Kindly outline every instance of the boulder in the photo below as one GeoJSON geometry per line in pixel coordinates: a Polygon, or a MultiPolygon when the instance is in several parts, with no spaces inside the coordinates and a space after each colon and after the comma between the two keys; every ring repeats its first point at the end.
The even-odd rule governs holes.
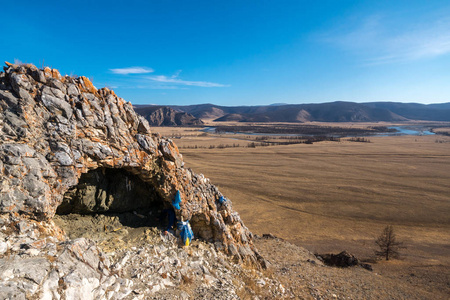
{"type": "Polygon", "coordinates": [[[345,267],[350,267],[359,265],[364,268],[371,270],[371,266],[370,265],[361,263],[359,259],[354,255],[346,251],[343,251],[338,254],[321,254],[317,255],[318,258],[323,261],[326,265],[347,268],[345,267]]]}

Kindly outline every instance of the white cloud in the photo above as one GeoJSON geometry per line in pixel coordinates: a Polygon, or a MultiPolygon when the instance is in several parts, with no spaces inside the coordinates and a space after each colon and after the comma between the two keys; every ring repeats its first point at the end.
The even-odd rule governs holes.
{"type": "Polygon", "coordinates": [[[110,71],[116,74],[126,75],[131,74],[142,74],[151,73],[155,71],[152,68],[142,67],[135,66],[135,67],[122,68],[110,69],[110,71]]]}
{"type": "Polygon", "coordinates": [[[131,74],[139,74],[135,76],[123,78],[125,80],[132,81],[131,86],[132,84],[135,88],[150,89],[185,89],[189,86],[204,87],[229,87],[230,85],[204,81],[191,81],[179,79],[178,77],[183,70],[177,70],[174,74],[170,76],[162,75],[149,76],[142,74],[151,73],[155,71],[151,68],[141,67],[128,67],[130,68],[110,69],[110,71],[116,74],[126,75],[131,74]]]}
{"type": "Polygon", "coordinates": [[[157,84],[158,85],[152,84],[145,84],[141,85],[135,86],[135,88],[144,89],[153,89],[157,90],[162,89],[167,90],[184,89],[186,88],[181,88],[178,86],[173,85],[157,84]]]}
{"type": "Polygon", "coordinates": [[[174,85],[194,86],[203,87],[228,87],[231,85],[228,85],[217,83],[202,81],[190,81],[182,80],[177,78],[179,71],[178,74],[176,74],[170,77],[164,76],[166,75],[151,76],[147,77],[148,79],[161,83],[168,83],[174,85]]]}
{"type": "Polygon", "coordinates": [[[171,76],[171,78],[177,78],[180,74],[182,71],[183,70],[177,70],[174,75],[171,76]]]}
{"type": "Polygon", "coordinates": [[[337,29],[331,30],[326,34],[321,36],[320,40],[351,52],[360,57],[369,65],[403,62],[435,57],[450,54],[450,18],[446,16],[429,16],[426,18],[409,23],[393,18],[384,17],[380,15],[372,15],[355,21],[346,21],[344,26],[337,29]]]}

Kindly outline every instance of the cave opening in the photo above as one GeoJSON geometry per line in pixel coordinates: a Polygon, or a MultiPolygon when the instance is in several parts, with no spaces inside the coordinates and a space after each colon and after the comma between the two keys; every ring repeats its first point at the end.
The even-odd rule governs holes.
{"type": "Polygon", "coordinates": [[[145,240],[145,235],[149,233],[149,230],[155,234],[167,227],[168,221],[164,214],[164,210],[170,208],[169,204],[164,202],[152,185],[143,181],[137,176],[123,169],[97,168],[81,175],[77,185],[68,190],[65,194],[62,203],[58,206],[54,220],[57,225],[62,228],[71,239],[82,237],[93,239],[105,247],[113,250],[122,247],[126,244],[132,244],[140,240],[145,240]]]}

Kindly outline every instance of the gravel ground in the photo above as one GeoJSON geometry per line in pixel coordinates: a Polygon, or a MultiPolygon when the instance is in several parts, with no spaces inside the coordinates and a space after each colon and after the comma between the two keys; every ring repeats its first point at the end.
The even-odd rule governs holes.
{"type": "MultiPolygon", "coordinates": [[[[81,236],[95,240],[112,262],[112,271],[117,273],[120,277],[133,283],[129,288],[132,292],[125,298],[132,299],[447,299],[449,288],[438,290],[428,288],[419,282],[415,275],[410,278],[399,278],[386,270],[386,264],[375,264],[373,272],[360,267],[342,268],[326,266],[309,251],[305,249],[273,236],[263,237],[256,236],[254,242],[260,253],[269,263],[267,270],[257,270],[251,267],[232,263],[229,258],[215,249],[214,245],[195,240],[190,247],[180,247],[173,235],[163,236],[157,227],[137,227],[133,228],[122,225],[117,217],[100,215],[93,217],[76,215],[57,217],[56,221],[73,238],[81,236]]],[[[448,281],[444,272],[442,282],[448,281]]]]}
{"type": "Polygon", "coordinates": [[[377,274],[376,269],[372,272],[360,267],[340,268],[326,266],[305,249],[276,238],[256,238],[255,243],[260,252],[271,264],[272,276],[278,280],[285,288],[288,297],[299,299],[448,299],[448,293],[449,289],[430,292],[414,282],[409,283],[386,275],[377,274]]]}
{"type": "Polygon", "coordinates": [[[285,291],[275,279],[268,278],[259,270],[234,263],[229,256],[217,250],[215,244],[194,240],[189,247],[181,246],[178,239],[172,234],[164,235],[159,227],[125,227],[119,220],[125,216],[88,216],[72,215],[54,219],[68,234],[68,239],[64,239],[63,232],[48,232],[55,229],[51,224],[21,219],[11,215],[0,215],[0,299],[108,299],[244,299],[258,295],[272,299],[285,297],[285,291]],[[260,292],[256,289],[260,286],[265,286],[260,292]]]}

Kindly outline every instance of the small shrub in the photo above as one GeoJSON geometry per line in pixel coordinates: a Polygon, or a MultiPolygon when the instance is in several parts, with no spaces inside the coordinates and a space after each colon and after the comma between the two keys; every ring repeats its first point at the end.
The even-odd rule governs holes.
{"type": "Polygon", "coordinates": [[[397,241],[393,226],[389,225],[384,228],[384,229],[380,236],[376,239],[375,243],[377,244],[380,249],[379,251],[375,251],[375,255],[380,257],[384,257],[387,261],[391,258],[398,258],[400,254],[399,253],[399,249],[405,248],[402,242],[397,241]]]}

